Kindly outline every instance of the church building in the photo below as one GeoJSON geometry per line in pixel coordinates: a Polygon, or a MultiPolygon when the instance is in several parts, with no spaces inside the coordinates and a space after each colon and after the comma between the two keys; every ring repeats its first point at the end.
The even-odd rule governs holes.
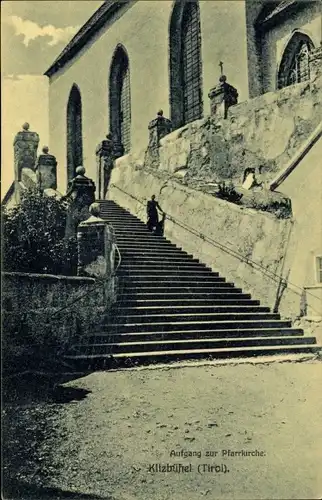
{"type": "Polygon", "coordinates": [[[76,166],[85,165],[88,177],[96,178],[95,149],[98,143],[109,131],[121,155],[144,149],[148,142],[148,124],[161,108],[176,129],[210,114],[208,91],[217,84],[222,68],[232,85],[238,89],[239,102],[309,79],[309,62],[310,52],[321,45],[322,31],[322,5],[321,1],[209,0],[164,0],[160,1],[140,0],[106,0],[78,32],[46,72],[50,83],[49,111],[50,117],[50,145],[58,160],[58,189],[64,193],[68,182],[75,174],[76,166]]]}

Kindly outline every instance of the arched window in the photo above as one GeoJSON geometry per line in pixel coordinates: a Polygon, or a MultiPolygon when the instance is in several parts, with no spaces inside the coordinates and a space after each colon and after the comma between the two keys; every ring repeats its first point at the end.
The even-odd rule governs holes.
{"type": "Polygon", "coordinates": [[[73,84],[68,100],[67,111],[67,183],[75,176],[75,171],[78,166],[82,165],[83,161],[82,125],[82,107],[80,90],[76,84],[73,84]]]}
{"type": "Polygon", "coordinates": [[[277,85],[278,89],[308,80],[310,78],[309,65],[309,58],[310,52],[314,46],[312,40],[307,35],[297,32],[296,31],[287,45],[282,57],[281,63],[279,68],[277,85]]]}
{"type": "Polygon", "coordinates": [[[203,113],[202,90],[201,38],[199,8],[198,1],[177,0],[172,15],[170,25],[170,96],[171,118],[174,128],[177,128],[196,119],[202,118],[203,113]]]}
{"type": "Polygon", "coordinates": [[[120,44],[116,49],[112,61],[110,70],[109,91],[110,119],[110,129],[114,141],[119,148],[120,145],[124,155],[130,152],[131,145],[131,106],[130,83],[130,77],[129,60],[125,50],[120,44]]]}

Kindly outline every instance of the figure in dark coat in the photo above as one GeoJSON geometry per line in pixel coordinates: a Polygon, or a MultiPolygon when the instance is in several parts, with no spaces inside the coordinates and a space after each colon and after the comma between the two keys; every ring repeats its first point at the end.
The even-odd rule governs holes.
{"type": "Polygon", "coordinates": [[[155,199],[155,195],[153,195],[149,201],[147,203],[147,226],[150,231],[154,231],[157,226],[159,221],[158,210],[159,210],[163,213],[164,213],[157,201],[155,199]]]}

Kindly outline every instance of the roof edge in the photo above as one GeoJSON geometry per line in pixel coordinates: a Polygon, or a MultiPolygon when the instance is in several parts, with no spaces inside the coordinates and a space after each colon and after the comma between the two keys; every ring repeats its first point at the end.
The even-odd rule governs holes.
{"type": "Polygon", "coordinates": [[[52,64],[42,75],[49,77],[49,78],[57,72],[76,56],[79,51],[91,40],[100,28],[102,28],[109,18],[123,6],[129,3],[131,0],[105,0],[104,4],[101,5],[83,25],[70,41],[52,64]]]}

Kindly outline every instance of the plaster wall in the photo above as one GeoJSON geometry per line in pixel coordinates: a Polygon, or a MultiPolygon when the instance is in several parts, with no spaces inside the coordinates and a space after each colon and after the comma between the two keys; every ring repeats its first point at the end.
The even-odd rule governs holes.
{"type": "Polygon", "coordinates": [[[317,278],[316,257],[322,255],[322,138],[320,138],[301,162],[277,189],[291,198],[294,222],[287,265],[290,269],[289,278],[291,282],[306,288],[306,300],[307,309],[313,313],[322,315],[321,291],[318,287],[322,287],[317,278]]]}
{"type": "MultiPolygon", "coordinates": [[[[95,150],[97,145],[105,136],[109,128],[108,82],[110,66],[115,48],[119,43],[123,44],[128,53],[130,66],[131,104],[131,150],[139,150],[147,145],[148,137],[148,122],[155,117],[157,110],[163,108],[165,116],[169,116],[169,24],[173,5],[172,1],[153,2],[146,0],[140,0],[122,8],[122,12],[97,33],[96,37],[69,63],[50,78],[49,102],[50,112],[50,147],[58,162],[58,189],[64,192],[67,184],[66,165],[66,115],[68,98],[73,83],[77,84],[80,89],[82,100],[83,154],[87,175],[96,179],[95,150]]],[[[203,106],[205,115],[209,113],[210,106],[207,93],[217,83],[220,72],[218,65],[220,60],[224,60],[224,70],[229,76],[230,82],[238,88],[241,101],[248,98],[247,77],[246,32],[244,1],[200,1],[200,15],[202,44],[201,48],[203,65],[203,106]]]]}

